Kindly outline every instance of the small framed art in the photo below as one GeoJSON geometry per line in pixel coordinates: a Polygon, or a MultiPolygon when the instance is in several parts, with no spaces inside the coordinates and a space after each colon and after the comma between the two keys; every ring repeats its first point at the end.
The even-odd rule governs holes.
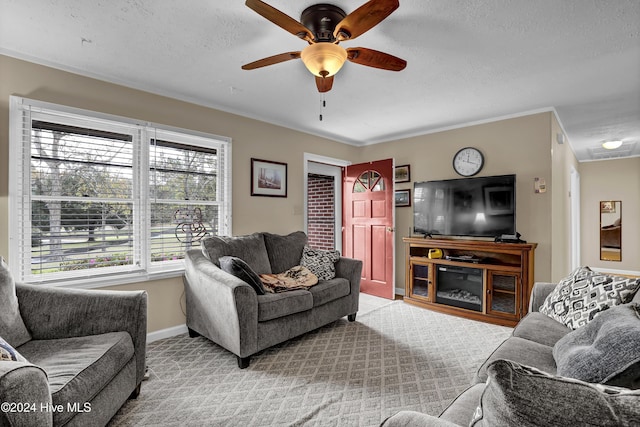
{"type": "Polygon", "coordinates": [[[406,207],[411,206],[411,191],[410,189],[406,189],[404,190],[396,190],[395,193],[395,206],[398,207],[406,207]]]}
{"type": "Polygon", "coordinates": [[[394,181],[395,183],[410,182],[410,165],[403,165],[399,166],[395,166],[395,174],[394,181]]]}
{"type": "Polygon", "coordinates": [[[283,197],[287,197],[287,164],[273,161],[251,158],[251,196],[283,197]]]}

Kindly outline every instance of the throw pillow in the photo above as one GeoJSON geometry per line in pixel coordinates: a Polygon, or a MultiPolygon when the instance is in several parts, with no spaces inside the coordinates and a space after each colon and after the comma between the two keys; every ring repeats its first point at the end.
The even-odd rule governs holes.
{"type": "Polygon", "coordinates": [[[284,236],[268,233],[263,233],[272,273],[279,274],[291,268],[300,265],[303,249],[307,242],[307,235],[302,231],[297,231],[284,236]]]}
{"type": "Polygon", "coordinates": [[[319,280],[332,280],[335,276],[335,263],[339,260],[340,256],[339,251],[316,250],[305,245],[302,254],[301,265],[308,268],[311,272],[317,276],[319,280]]]}
{"type": "Polygon", "coordinates": [[[227,236],[211,236],[206,238],[201,241],[201,246],[203,254],[216,265],[219,266],[219,258],[226,256],[232,256],[237,257],[245,261],[257,274],[272,273],[264,239],[262,233],[255,233],[250,235],[233,237],[227,236]]]}
{"type": "Polygon", "coordinates": [[[10,361],[27,362],[27,360],[0,336],[0,361],[10,361]]]}
{"type": "Polygon", "coordinates": [[[556,342],[553,348],[553,356],[556,362],[558,375],[595,383],[604,383],[631,388],[640,378],[640,304],[632,303],[615,307],[600,313],[588,324],[569,333],[556,342]]]}
{"type": "Polygon", "coordinates": [[[613,276],[592,271],[587,267],[579,267],[569,276],[561,281],[545,300],[539,311],[564,324],[571,329],[575,329],[586,324],[594,318],[596,314],[611,307],[628,302],[640,286],[640,278],[636,279],[613,276]]]}
{"type": "Polygon", "coordinates": [[[636,425],[640,417],[640,391],[634,391],[622,388],[588,383],[574,379],[551,375],[531,367],[523,366],[509,360],[496,360],[490,364],[487,370],[489,376],[478,407],[470,426],[476,427],[515,426],[523,427],[530,426],[609,426],[636,425]]]}
{"type": "Polygon", "coordinates": [[[242,280],[251,286],[255,290],[258,295],[265,295],[265,290],[259,276],[254,272],[248,264],[238,257],[224,256],[219,258],[220,268],[224,271],[242,280]]]}
{"type": "Polygon", "coordinates": [[[31,340],[31,336],[24,323],[19,310],[19,304],[17,299],[14,280],[3,259],[0,259],[0,335],[12,346],[17,347],[31,340]]]}

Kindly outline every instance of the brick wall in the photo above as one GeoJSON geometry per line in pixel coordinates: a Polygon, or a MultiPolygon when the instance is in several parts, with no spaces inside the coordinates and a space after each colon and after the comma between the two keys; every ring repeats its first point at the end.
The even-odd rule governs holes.
{"type": "Polygon", "coordinates": [[[308,174],[308,232],[309,246],[318,249],[333,250],[335,247],[335,208],[334,177],[312,174],[308,174]]]}

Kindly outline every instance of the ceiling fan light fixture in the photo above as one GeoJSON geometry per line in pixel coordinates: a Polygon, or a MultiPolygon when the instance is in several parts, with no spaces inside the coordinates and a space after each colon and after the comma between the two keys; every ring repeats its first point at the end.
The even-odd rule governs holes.
{"type": "Polygon", "coordinates": [[[301,51],[301,59],[309,71],[314,75],[320,77],[329,77],[334,75],[340,70],[347,58],[347,51],[336,44],[324,42],[311,44],[301,51]]]}
{"type": "Polygon", "coordinates": [[[621,140],[610,140],[602,143],[602,146],[603,148],[611,150],[619,148],[623,143],[621,140]]]}

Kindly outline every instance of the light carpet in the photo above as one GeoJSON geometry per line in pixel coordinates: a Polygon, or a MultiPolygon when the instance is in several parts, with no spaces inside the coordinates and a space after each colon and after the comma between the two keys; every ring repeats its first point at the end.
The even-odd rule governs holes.
{"type": "Polygon", "coordinates": [[[509,336],[513,329],[447,315],[412,306],[401,301],[395,301],[362,315],[353,324],[343,319],[253,356],[249,369],[238,369],[235,356],[203,337],[189,338],[187,334],[157,341],[148,345],[149,380],[143,382],[141,395],[135,400],[128,401],[111,422],[111,426],[376,426],[389,416],[401,410],[413,410],[437,416],[454,397],[468,387],[477,368],[501,342],[509,336]]]}

